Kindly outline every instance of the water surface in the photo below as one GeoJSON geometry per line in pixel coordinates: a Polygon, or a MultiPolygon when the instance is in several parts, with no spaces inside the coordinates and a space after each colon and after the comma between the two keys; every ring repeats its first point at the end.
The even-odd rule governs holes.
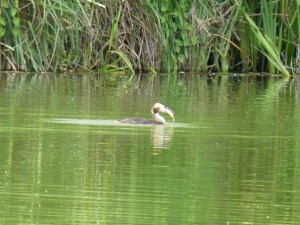
{"type": "Polygon", "coordinates": [[[0,184],[0,224],[297,224],[300,220],[300,152],[300,142],[299,121],[300,117],[299,82],[275,77],[267,77],[220,75],[210,77],[198,75],[135,76],[131,80],[129,76],[88,74],[84,75],[22,74],[0,74],[0,184]],[[138,117],[151,118],[150,109],[155,102],[165,102],[175,113],[175,124],[166,116],[168,125],[118,125],[114,120],[126,117],[138,117]]]}

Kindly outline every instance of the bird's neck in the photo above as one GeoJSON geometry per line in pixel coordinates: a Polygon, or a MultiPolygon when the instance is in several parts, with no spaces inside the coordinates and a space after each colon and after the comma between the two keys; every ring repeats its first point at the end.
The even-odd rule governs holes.
{"type": "Polygon", "coordinates": [[[160,113],[152,113],[152,114],[154,118],[158,123],[165,124],[166,123],[164,118],[160,115],[158,114],[160,113]]]}

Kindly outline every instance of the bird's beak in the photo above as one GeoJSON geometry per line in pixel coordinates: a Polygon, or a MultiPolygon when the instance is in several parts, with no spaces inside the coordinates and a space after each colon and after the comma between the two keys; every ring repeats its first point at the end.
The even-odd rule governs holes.
{"type": "Polygon", "coordinates": [[[165,113],[168,114],[173,120],[173,124],[175,122],[174,113],[168,108],[166,108],[165,113]]]}

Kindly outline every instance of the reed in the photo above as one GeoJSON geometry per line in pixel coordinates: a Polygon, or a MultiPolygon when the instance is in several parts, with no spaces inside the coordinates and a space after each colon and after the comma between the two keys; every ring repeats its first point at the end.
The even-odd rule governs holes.
{"type": "Polygon", "coordinates": [[[265,51],[262,53],[268,58],[269,66],[269,72],[274,73],[275,73],[275,66],[283,75],[288,76],[290,75],[280,58],[279,50],[277,50],[281,47],[275,42],[276,36],[275,32],[276,28],[276,22],[274,18],[272,18],[272,14],[269,12],[273,12],[273,7],[270,7],[270,11],[266,12],[264,11],[267,11],[267,2],[263,0],[262,3],[263,7],[262,8],[263,14],[262,18],[264,27],[265,29],[265,33],[263,34],[258,27],[245,10],[240,8],[255,37],[258,41],[258,43],[262,46],[265,51]]]}
{"type": "Polygon", "coordinates": [[[189,71],[261,71],[273,73],[281,73],[288,76],[292,73],[300,73],[300,1],[277,0],[271,2],[267,0],[257,1],[217,0],[146,0],[114,0],[103,0],[99,2],[92,0],[83,1],[73,0],[32,1],[0,0],[0,70],[49,71],[82,70],[95,70],[101,72],[112,72],[133,73],[137,71],[166,72],[189,71]]]}

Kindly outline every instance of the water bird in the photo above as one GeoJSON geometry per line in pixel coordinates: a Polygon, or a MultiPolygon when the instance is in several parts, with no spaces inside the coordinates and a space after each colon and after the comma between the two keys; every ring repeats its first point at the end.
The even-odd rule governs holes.
{"type": "Polygon", "coordinates": [[[160,112],[168,114],[173,120],[174,123],[174,114],[171,109],[168,108],[165,104],[161,103],[155,103],[152,108],[151,111],[151,113],[155,120],[150,120],[143,118],[128,118],[117,120],[116,122],[124,123],[129,124],[166,124],[166,122],[164,118],[159,114],[160,112]]]}

